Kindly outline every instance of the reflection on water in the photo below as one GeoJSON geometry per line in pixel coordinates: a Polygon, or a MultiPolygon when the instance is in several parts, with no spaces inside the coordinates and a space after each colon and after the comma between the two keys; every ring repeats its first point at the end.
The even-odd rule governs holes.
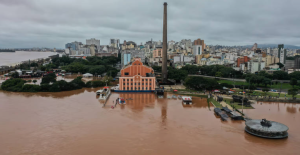
{"type": "Polygon", "coordinates": [[[292,113],[296,113],[297,111],[296,107],[288,107],[286,108],[287,112],[292,113]]]}
{"type": "Polygon", "coordinates": [[[244,132],[244,121],[221,121],[208,106],[206,98],[193,97],[193,105],[183,105],[180,99],[167,99],[167,94],[162,98],[158,98],[154,93],[112,93],[105,107],[97,98],[95,93],[99,88],[88,88],[73,91],[54,93],[17,93],[0,91],[0,121],[2,125],[0,129],[0,154],[52,154],[63,155],[70,154],[74,155],[89,154],[197,154],[220,154],[264,154],[298,154],[299,150],[300,136],[299,113],[300,108],[299,104],[279,103],[257,103],[253,104],[254,109],[243,110],[251,118],[258,119],[265,118],[283,123],[289,126],[290,138],[281,140],[271,140],[254,137],[244,132]],[[126,100],[126,105],[118,105],[114,108],[110,108],[118,97],[122,97],[126,99],[132,98],[132,100],[126,100]]]}

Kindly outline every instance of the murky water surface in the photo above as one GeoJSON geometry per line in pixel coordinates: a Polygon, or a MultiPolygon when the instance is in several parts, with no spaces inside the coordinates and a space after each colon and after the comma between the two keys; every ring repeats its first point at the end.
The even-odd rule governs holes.
{"type": "Polygon", "coordinates": [[[121,154],[130,155],[137,154],[156,155],[161,154],[165,155],[199,154],[243,154],[247,155],[260,154],[299,154],[300,134],[300,105],[284,103],[257,103],[253,105],[255,109],[244,110],[248,117],[256,119],[266,118],[274,121],[278,121],[285,124],[290,128],[289,133],[290,137],[286,139],[272,140],[255,137],[244,132],[244,121],[233,121],[223,122],[213,114],[213,107],[209,108],[206,99],[193,98],[194,106],[182,105],[181,100],[169,99],[158,99],[153,93],[112,93],[105,107],[96,97],[95,93],[96,89],[83,89],[68,92],[50,93],[17,93],[0,91],[0,155],[30,155],[37,154],[42,155],[46,154],[57,155],[78,155],[121,154]],[[110,108],[118,97],[133,98],[133,100],[126,100],[127,105],[117,105],[115,109],[110,108]]]}
{"type": "Polygon", "coordinates": [[[47,58],[49,56],[57,54],[54,52],[37,52],[21,51],[17,51],[15,52],[0,52],[0,66],[5,65],[14,65],[23,61],[27,61],[42,58],[47,58]]]}

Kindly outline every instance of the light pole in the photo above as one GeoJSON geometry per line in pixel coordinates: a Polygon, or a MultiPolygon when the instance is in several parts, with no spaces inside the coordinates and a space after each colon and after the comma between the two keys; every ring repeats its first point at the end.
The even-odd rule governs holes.
{"type": "Polygon", "coordinates": [[[242,114],[243,112],[243,105],[245,96],[244,89],[244,84],[243,87],[243,94],[242,107],[242,114]]]}

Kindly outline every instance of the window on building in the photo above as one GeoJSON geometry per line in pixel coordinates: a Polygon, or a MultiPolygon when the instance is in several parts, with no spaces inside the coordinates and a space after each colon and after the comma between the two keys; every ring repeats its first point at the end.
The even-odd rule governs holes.
{"type": "Polygon", "coordinates": [[[152,81],[152,79],[148,80],[151,81],[152,81]]]}
{"type": "Polygon", "coordinates": [[[137,85],[136,82],[135,85],[137,85]]]}
{"type": "Polygon", "coordinates": [[[148,79],[145,80],[148,81],[148,79]]]}
{"type": "Polygon", "coordinates": [[[126,80],[129,81],[129,79],[126,80]]]}
{"type": "Polygon", "coordinates": [[[136,86],[135,89],[136,90],[137,90],[136,86]]]}
{"type": "Polygon", "coordinates": [[[141,84],[144,85],[144,83],[141,84]]]}
{"type": "Polygon", "coordinates": [[[140,75],[140,73],[137,74],[140,75]]]}
{"type": "Polygon", "coordinates": [[[125,79],[122,80],[125,81],[125,79]]]}
{"type": "Polygon", "coordinates": [[[130,80],[133,81],[133,79],[130,80]]]}
{"type": "Polygon", "coordinates": [[[127,87],[127,90],[129,90],[129,87],[127,87]]]}
{"type": "Polygon", "coordinates": [[[129,72],[125,72],[125,75],[129,75],[129,72]]]}
{"type": "Polygon", "coordinates": [[[122,89],[125,90],[125,87],[122,89]]]}
{"type": "Polygon", "coordinates": [[[133,83],[130,84],[133,85],[133,83]]]}
{"type": "Polygon", "coordinates": [[[145,84],[148,85],[148,83],[145,84]]]}
{"type": "Polygon", "coordinates": [[[141,80],[144,81],[144,79],[141,80]]]}
{"type": "Polygon", "coordinates": [[[149,87],[149,90],[151,90],[151,87],[149,87]]]}
{"type": "Polygon", "coordinates": [[[140,85],[140,83],[137,84],[140,85]]]}
{"type": "Polygon", "coordinates": [[[145,87],[145,90],[147,90],[147,87],[145,87]]]}
{"type": "Polygon", "coordinates": [[[133,90],[133,87],[131,87],[131,90],[133,90]]]}
{"type": "Polygon", "coordinates": [[[125,83],[122,84],[125,85],[125,83]]]}
{"type": "Polygon", "coordinates": [[[126,84],[129,85],[129,83],[126,84]]]}

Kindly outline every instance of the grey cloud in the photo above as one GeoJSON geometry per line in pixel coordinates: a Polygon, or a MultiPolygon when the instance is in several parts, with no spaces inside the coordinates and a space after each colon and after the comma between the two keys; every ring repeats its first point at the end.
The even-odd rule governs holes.
{"type": "MultiPolygon", "coordinates": [[[[118,38],[122,40],[131,40],[138,43],[145,42],[152,38],[155,40],[162,40],[162,32],[163,0],[129,0],[125,1],[117,0],[111,0],[107,1],[101,0],[53,0],[49,1],[35,0],[0,0],[0,48],[19,47],[50,47],[63,48],[65,43],[73,41],[80,41],[84,42],[88,38],[96,38],[101,40],[101,44],[108,44],[109,38],[118,38]]],[[[300,32],[298,31],[300,24],[300,17],[298,12],[298,8],[300,1],[296,0],[241,0],[184,0],[173,0],[168,2],[168,40],[195,39],[200,38],[205,40],[206,44],[241,45],[257,43],[279,43],[300,45],[300,32]]]]}

